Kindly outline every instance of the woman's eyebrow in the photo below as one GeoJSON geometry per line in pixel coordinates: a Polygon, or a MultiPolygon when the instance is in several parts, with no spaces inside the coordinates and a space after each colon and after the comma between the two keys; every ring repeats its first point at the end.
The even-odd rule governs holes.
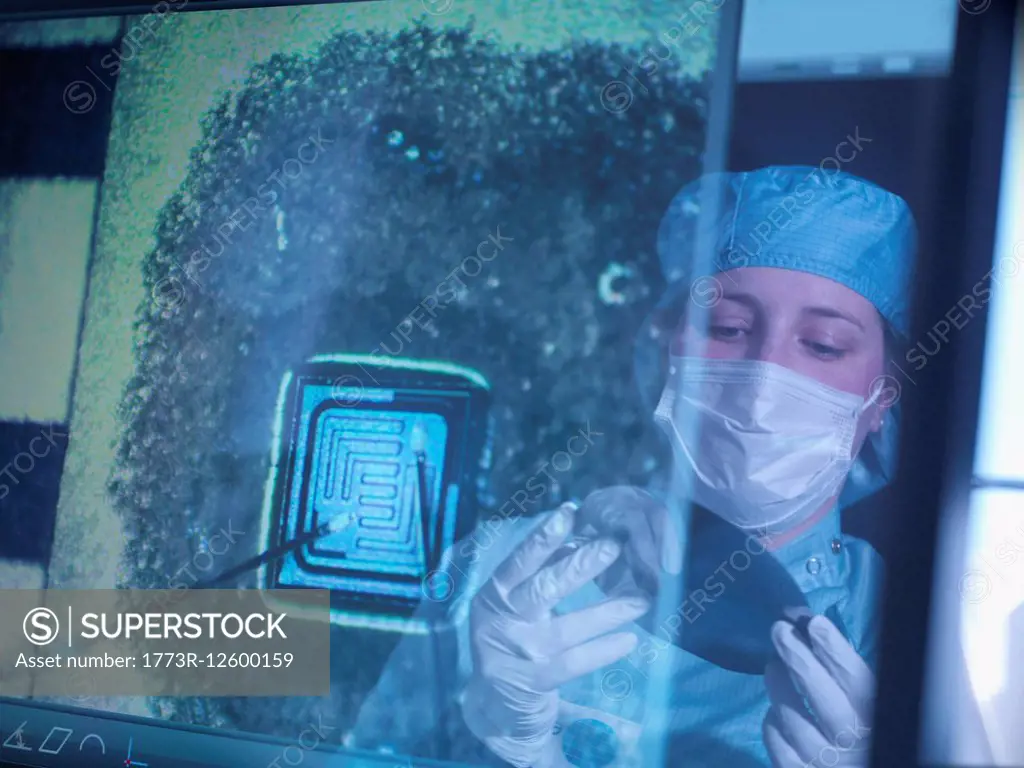
{"type": "Polygon", "coordinates": [[[853,316],[830,307],[809,307],[802,310],[804,314],[808,314],[816,317],[820,317],[844,320],[854,325],[862,331],[867,331],[862,322],[853,316]]]}
{"type": "Polygon", "coordinates": [[[727,300],[739,303],[753,310],[755,310],[760,307],[760,302],[751,294],[742,292],[730,291],[724,291],[720,300],[727,300]]]}

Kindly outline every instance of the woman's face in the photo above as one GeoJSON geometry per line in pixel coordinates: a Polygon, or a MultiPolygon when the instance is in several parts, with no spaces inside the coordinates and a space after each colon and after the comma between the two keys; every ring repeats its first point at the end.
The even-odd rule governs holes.
{"type": "MultiPolygon", "coordinates": [[[[868,398],[877,379],[885,373],[885,338],[883,321],[872,304],[854,291],[829,279],[797,271],[778,268],[749,267],[730,270],[716,276],[723,295],[714,305],[703,310],[691,302],[671,344],[672,354],[722,359],[758,360],[778,364],[835,389],[868,398]]],[[[861,426],[858,443],[871,431],[879,429],[883,409],[871,408],[861,426]]]]}

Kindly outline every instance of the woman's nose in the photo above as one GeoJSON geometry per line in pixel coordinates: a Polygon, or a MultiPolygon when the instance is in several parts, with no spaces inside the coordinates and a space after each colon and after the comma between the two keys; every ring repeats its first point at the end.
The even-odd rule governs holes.
{"type": "Polygon", "coordinates": [[[749,359],[771,363],[789,368],[793,366],[793,345],[780,336],[768,335],[761,339],[760,343],[752,344],[749,348],[749,359]]]}

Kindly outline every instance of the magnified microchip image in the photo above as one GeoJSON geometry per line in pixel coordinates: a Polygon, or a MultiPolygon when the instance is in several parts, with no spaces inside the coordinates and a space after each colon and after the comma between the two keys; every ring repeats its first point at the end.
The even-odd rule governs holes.
{"type": "Polygon", "coordinates": [[[264,519],[266,548],[277,546],[340,518],[346,524],[267,567],[266,584],[280,588],[318,588],[332,591],[332,622],[400,628],[424,596],[423,579],[436,568],[441,554],[475,518],[478,488],[485,480],[487,384],[476,371],[452,365],[414,361],[341,355],[316,358],[301,370],[285,375],[279,404],[277,437],[267,491],[264,519]]]}
{"type": "Polygon", "coordinates": [[[667,0],[522,0],[514,2],[379,1],[253,8],[111,18],[77,50],[64,23],[50,32],[45,66],[33,56],[8,90],[21,141],[8,156],[24,169],[0,189],[0,347],[4,384],[0,405],[11,439],[5,461],[34,462],[0,504],[19,519],[4,529],[8,550],[31,537],[39,563],[17,584],[65,589],[271,589],[279,595],[324,588],[332,598],[330,698],[160,697],[97,703],[126,713],[295,741],[298,724],[323,721],[375,748],[413,740],[461,687],[433,673],[455,667],[447,638],[478,579],[477,558],[495,558],[519,519],[538,517],[601,486],[647,483],[670,459],[636,383],[636,336],[665,287],[654,238],[666,204],[703,171],[716,24],[680,35],[654,71],[637,66],[658,36],[680,26],[681,7],[667,0]],[[423,680],[387,693],[391,669],[410,670],[423,680]],[[81,114],[82,80],[91,80],[97,99],[81,114]]]}

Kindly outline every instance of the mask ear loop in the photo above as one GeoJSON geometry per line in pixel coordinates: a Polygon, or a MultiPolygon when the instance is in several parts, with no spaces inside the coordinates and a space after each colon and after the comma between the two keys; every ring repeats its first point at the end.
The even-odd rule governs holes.
{"type": "MultiPolygon", "coordinates": [[[[876,378],[872,383],[872,391],[868,399],[857,409],[856,418],[858,422],[867,410],[878,402],[881,394],[884,389],[883,383],[876,378]]],[[[885,418],[885,413],[883,412],[880,417],[879,424],[880,428],[882,423],[885,418]]]]}
{"type": "Polygon", "coordinates": [[[845,451],[850,454],[848,461],[849,465],[845,474],[844,474],[842,483],[838,485],[840,496],[842,486],[846,481],[856,462],[857,458],[852,452],[853,446],[853,442],[860,420],[867,411],[871,407],[876,403],[883,388],[880,384],[878,387],[872,386],[873,390],[868,398],[860,405],[855,408],[852,413],[853,423],[845,430],[844,439],[845,451]]]}

